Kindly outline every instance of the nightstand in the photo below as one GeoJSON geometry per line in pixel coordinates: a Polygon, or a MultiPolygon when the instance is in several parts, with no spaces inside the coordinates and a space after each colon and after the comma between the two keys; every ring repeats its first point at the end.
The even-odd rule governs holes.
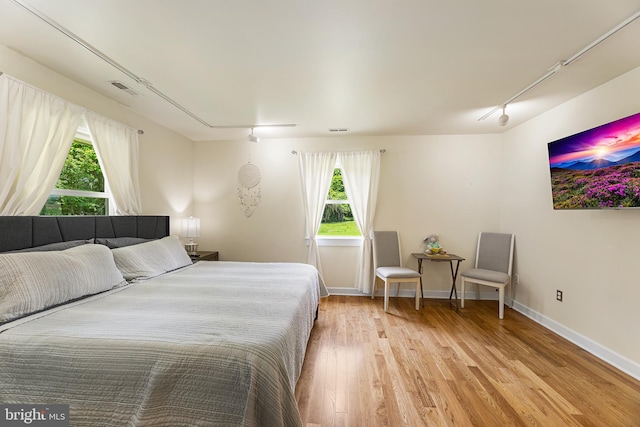
{"type": "Polygon", "coordinates": [[[189,255],[191,259],[194,263],[200,261],[218,261],[219,257],[218,255],[218,251],[197,251],[197,255],[189,255]]]}

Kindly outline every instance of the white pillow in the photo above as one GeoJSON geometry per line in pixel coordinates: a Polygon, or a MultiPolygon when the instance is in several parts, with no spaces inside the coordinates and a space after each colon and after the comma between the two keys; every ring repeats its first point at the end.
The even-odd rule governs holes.
{"type": "Polygon", "coordinates": [[[115,264],[110,250],[104,245],[88,244],[60,251],[14,253],[0,254],[0,323],[87,295],[92,295],[127,283],[115,264]]]}
{"type": "Polygon", "coordinates": [[[116,265],[120,270],[126,280],[137,280],[147,279],[192,264],[191,259],[182,246],[178,238],[174,236],[168,236],[161,239],[135,245],[113,249],[112,250],[116,265]]]}

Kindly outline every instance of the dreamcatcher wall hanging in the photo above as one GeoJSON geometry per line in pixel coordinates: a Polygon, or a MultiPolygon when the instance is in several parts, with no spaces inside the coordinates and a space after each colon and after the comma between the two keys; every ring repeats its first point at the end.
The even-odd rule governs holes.
{"type": "Polygon", "coordinates": [[[261,178],[261,176],[259,168],[250,162],[240,167],[238,174],[238,195],[239,201],[244,211],[245,217],[250,217],[259,204],[261,196],[261,191],[259,185],[261,178]]]}

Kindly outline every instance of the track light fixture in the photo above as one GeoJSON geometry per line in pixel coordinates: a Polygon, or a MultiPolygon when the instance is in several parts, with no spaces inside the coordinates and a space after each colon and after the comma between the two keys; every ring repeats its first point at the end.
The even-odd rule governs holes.
{"type": "Polygon", "coordinates": [[[255,142],[255,143],[259,142],[260,138],[256,136],[253,134],[254,128],[251,128],[251,132],[249,136],[248,135],[248,140],[251,142],[255,142]]]}
{"type": "Polygon", "coordinates": [[[502,114],[499,118],[498,122],[500,126],[504,126],[508,123],[509,119],[509,117],[506,113],[505,111],[506,109],[506,105],[505,103],[502,107],[502,114]]]}
{"type": "Polygon", "coordinates": [[[628,25],[640,17],[640,11],[638,11],[613,28],[567,59],[559,61],[547,70],[545,74],[526,87],[515,94],[479,118],[478,121],[484,120],[498,111],[502,108],[503,112],[499,119],[499,126],[505,126],[509,118],[504,112],[506,105],[512,102],[538,85],[562,69],[570,65],[585,54],[628,25]]]}

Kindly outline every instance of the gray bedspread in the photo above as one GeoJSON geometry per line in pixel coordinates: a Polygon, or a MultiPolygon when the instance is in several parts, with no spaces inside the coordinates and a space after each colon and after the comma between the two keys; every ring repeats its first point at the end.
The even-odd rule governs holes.
{"type": "Polygon", "coordinates": [[[199,262],[190,267],[74,304],[28,321],[17,322],[0,333],[0,403],[70,404],[71,426],[300,426],[301,422],[294,394],[322,288],[316,269],[305,264],[214,262],[199,262]]]}

